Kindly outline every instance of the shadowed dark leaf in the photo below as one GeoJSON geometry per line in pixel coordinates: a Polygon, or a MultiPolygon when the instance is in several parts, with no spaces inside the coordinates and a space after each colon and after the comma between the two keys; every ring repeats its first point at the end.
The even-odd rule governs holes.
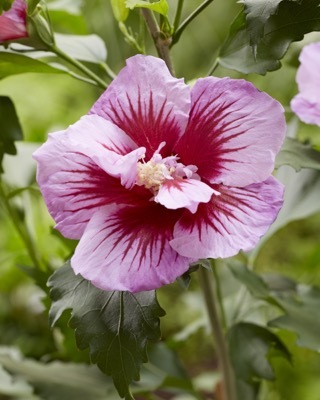
{"type": "Polygon", "coordinates": [[[155,341],[160,339],[159,317],[165,314],[157,302],[155,291],[142,292],[134,294],[127,292],[110,292],[99,290],[79,275],[75,275],[69,262],[53,274],[48,283],[51,288],[52,306],[50,312],[51,323],[55,324],[65,310],[72,309],[69,324],[75,331],[77,346],[81,349],[89,348],[91,360],[105,373],[112,376],[115,385],[121,397],[129,395],[129,386],[132,381],[138,381],[140,377],[140,367],[142,363],[147,361],[147,345],[149,341],[155,341]]]}

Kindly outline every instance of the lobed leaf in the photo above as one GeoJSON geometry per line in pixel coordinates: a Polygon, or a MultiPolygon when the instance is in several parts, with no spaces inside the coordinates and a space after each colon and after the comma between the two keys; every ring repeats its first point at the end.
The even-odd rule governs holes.
{"type": "Polygon", "coordinates": [[[155,291],[142,292],[134,294],[127,292],[109,292],[98,289],[79,275],[75,276],[69,262],[53,274],[48,283],[51,288],[52,306],[50,312],[50,319],[53,326],[65,310],[72,309],[69,324],[75,331],[77,346],[81,349],[89,348],[91,359],[105,373],[112,376],[115,385],[121,397],[129,395],[129,385],[134,381],[138,381],[140,377],[140,367],[142,363],[147,361],[147,345],[149,341],[154,341],[160,339],[159,318],[165,314],[157,302],[155,291]]]}
{"type": "Polygon", "coordinates": [[[301,143],[297,140],[290,138],[286,138],[281,150],[276,159],[276,169],[283,165],[288,165],[294,168],[298,172],[304,168],[308,168],[318,170],[320,170],[320,152],[311,147],[310,145],[301,143]]]}
{"type": "Polygon", "coordinates": [[[267,325],[292,331],[297,334],[298,338],[297,343],[301,346],[309,348],[313,350],[319,351],[320,347],[320,320],[319,316],[320,302],[320,288],[315,286],[301,285],[287,278],[277,275],[273,275],[270,279],[266,278],[264,279],[243,265],[235,265],[230,268],[233,274],[241,283],[245,285],[253,297],[264,300],[270,304],[275,305],[283,311],[284,314],[270,321],[267,325]]]}
{"type": "Polygon", "coordinates": [[[297,343],[301,346],[309,348],[316,351],[320,351],[320,320],[319,316],[320,302],[320,287],[301,285],[297,285],[296,292],[291,296],[277,296],[277,300],[279,304],[285,312],[285,315],[279,317],[269,322],[269,326],[280,328],[295,332],[298,336],[297,343]]]}
{"type": "Polygon", "coordinates": [[[277,353],[290,361],[291,356],[286,347],[276,335],[266,328],[250,323],[242,322],[231,327],[228,334],[228,339],[230,355],[237,378],[247,382],[252,382],[258,379],[274,380],[274,372],[269,362],[267,357],[271,350],[276,350],[277,353]]]}
{"type": "Polygon", "coordinates": [[[239,0],[244,6],[244,11],[246,15],[247,27],[250,37],[250,44],[254,45],[258,44],[260,40],[263,36],[264,30],[264,25],[271,15],[275,13],[279,5],[282,0],[239,0]]]}
{"type": "Polygon", "coordinates": [[[291,362],[291,356],[284,344],[276,335],[266,328],[250,323],[243,322],[232,326],[228,333],[228,344],[230,357],[236,376],[237,391],[239,399],[256,400],[262,379],[271,380],[275,379],[273,368],[268,360],[274,356],[280,356],[291,362]]]}
{"type": "Polygon", "coordinates": [[[4,96],[0,96],[0,173],[3,172],[2,165],[2,161],[4,154],[16,155],[16,148],[14,142],[18,140],[22,140],[23,136],[22,129],[13,103],[9,97],[4,96]]]}
{"type": "Polygon", "coordinates": [[[314,31],[320,31],[320,0],[303,0],[299,1],[285,0],[281,0],[276,12],[272,16],[270,12],[274,11],[275,3],[271,4],[268,8],[268,12],[261,14],[252,12],[251,17],[248,22],[244,10],[239,14],[231,26],[228,39],[222,47],[220,52],[219,59],[220,64],[227,68],[234,69],[243,73],[257,73],[263,75],[267,72],[278,69],[281,65],[280,61],[293,41],[298,41],[302,40],[305,34],[314,31]],[[270,13],[270,17],[266,16],[270,13]]]}

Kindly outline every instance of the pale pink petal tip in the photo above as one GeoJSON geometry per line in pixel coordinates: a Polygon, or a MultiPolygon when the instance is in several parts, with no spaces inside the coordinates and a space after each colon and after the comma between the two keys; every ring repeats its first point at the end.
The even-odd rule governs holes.
{"type": "Polygon", "coordinates": [[[308,124],[312,124],[320,126],[320,100],[312,100],[303,94],[299,94],[293,98],[290,105],[293,112],[298,116],[300,120],[308,124]]]}
{"type": "Polygon", "coordinates": [[[163,184],[162,184],[158,193],[155,197],[155,201],[158,202],[169,209],[175,209],[184,208],[188,209],[192,213],[196,213],[199,203],[206,203],[210,201],[211,196],[215,193],[219,195],[219,193],[213,190],[211,187],[200,181],[192,179],[174,179],[168,180],[163,184]]]}
{"type": "Polygon", "coordinates": [[[299,58],[300,62],[300,65],[298,69],[296,79],[300,93],[296,96],[295,96],[291,102],[291,107],[293,111],[303,122],[320,126],[320,92],[319,88],[320,84],[320,43],[311,43],[303,48],[299,58]]]}

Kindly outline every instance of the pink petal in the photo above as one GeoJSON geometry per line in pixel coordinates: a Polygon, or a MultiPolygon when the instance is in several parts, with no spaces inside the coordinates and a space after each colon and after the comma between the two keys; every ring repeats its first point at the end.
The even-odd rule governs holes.
{"type": "MultiPolygon", "coordinates": [[[[130,150],[135,144],[118,127],[98,116],[86,116],[63,132],[58,132],[50,135],[48,141],[44,144],[33,154],[38,163],[37,180],[50,213],[57,223],[56,227],[64,236],[74,239],[79,239],[83,233],[86,226],[93,214],[104,205],[116,202],[122,204],[132,204],[142,198],[150,197],[149,191],[136,187],[130,191],[125,189],[118,178],[121,174],[121,169],[119,165],[114,168],[113,163],[119,163],[126,151],[130,150]]],[[[139,149],[131,151],[135,153],[139,149]]],[[[125,174],[121,178],[126,179],[125,174]]]]}
{"type": "Polygon", "coordinates": [[[187,123],[190,106],[190,88],[184,84],[182,79],[177,79],[171,76],[165,64],[161,59],[150,56],[137,55],[127,60],[127,66],[121,70],[117,77],[93,106],[90,113],[97,114],[114,123],[130,136],[138,146],[145,146],[147,150],[147,162],[162,142],[167,142],[162,152],[163,157],[170,155],[175,144],[184,131],[187,123]]]}
{"type": "Polygon", "coordinates": [[[25,0],[15,0],[10,10],[3,12],[0,16],[0,42],[26,37],[28,36],[26,25],[26,12],[27,6],[25,0]]]}
{"type": "Polygon", "coordinates": [[[306,94],[302,93],[294,97],[291,102],[291,107],[294,113],[304,122],[310,124],[314,124],[320,126],[320,100],[314,99],[306,94]]]}
{"type": "Polygon", "coordinates": [[[273,170],[275,157],[284,139],[286,127],[282,106],[268,95],[259,91],[250,83],[243,80],[225,79],[209,77],[197,81],[191,92],[192,106],[189,124],[185,133],[175,149],[184,165],[192,164],[198,167],[197,174],[213,183],[220,183],[233,186],[244,186],[267,179],[273,170]]]}
{"type": "Polygon", "coordinates": [[[312,43],[304,47],[299,57],[300,66],[298,70],[296,79],[298,84],[299,89],[301,92],[313,94],[320,100],[320,96],[319,89],[318,85],[320,84],[320,43],[312,43]]]}
{"type": "Polygon", "coordinates": [[[174,238],[170,243],[173,249],[184,256],[196,259],[205,258],[224,258],[233,256],[241,250],[246,251],[253,249],[275,219],[283,203],[283,186],[274,177],[269,177],[265,182],[251,185],[241,188],[217,186],[217,189],[221,192],[221,196],[213,196],[211,202],[206,204],[200,204],[195,215],[185,212],[176,225],[174,231],[174,238]]]}
{"type": "Polygon", "coordinates": [[[319,89],[320,83],[320,43],[313,43],[304,47],[299,58],[301,64],[298,70],[296,79],[299,87],[300,94],[294,97],[291,103],[291,108],[303,122],[319,125],[320,127],[320,93],[319,89]]]}
{"type": "Polygon", "coordinates": [[[174,179],[165,181],[161,186],[158,193],[155,197],[155,201],[170,209],[187,208],[192,213],[196,213],[199,203],[205,203],[209,202],[213,193],[217,193],[211,187],[200,181],[193,179],[174,179]]]}
{"type": "Polygon", "coordinates": [[[173,250],[169,244],[172,234],[174,224],[181,215],[181,211],[170,211],[153,202],[148,202],[140,207],[121,207],[117,205],[104,207],[94,214],[85,231],[71,260],[71,264],[75,272],[81,274],[85,279],[89,280],[97,287],[104,290],[118,290],[136,292],[155,289],[161,286],[172,282],[179,276],[188,270],[190,261],[189,259],[179,255],[173,250]]]}

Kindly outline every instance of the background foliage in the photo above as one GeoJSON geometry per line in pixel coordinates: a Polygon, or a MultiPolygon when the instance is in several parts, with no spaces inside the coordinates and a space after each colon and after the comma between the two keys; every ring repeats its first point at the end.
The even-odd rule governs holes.
{"type": "MultiPolygon", "coordinates": [[[[301,123],[290,113],[289,102],[297,92],[295,80],[299,54],[304,44],[320,39],[318,32],[308,33],[301,42],[304,33],[319,30],[319,18],[312,10],[319,2],[312,0],[302,2],[285,0],[281,2],[278,14],[272,15],[281,1],[270,1],[262,11],[252,7],[253,1],[243,1],[248,20],[235,0],[217,0],[191,23],[171,51],[177,75],[189,81],[208,74],[217,57],[221,60],[213,74],[247,79],[282,103],[287,113],[289,136],[298,138],[301,143],[285,147],[277,165],[288,164],[295,166],[282,166],[276,174],[286,183],[286,203],[277,220],[257,249],[248,255],[217,263],[225,312],[225,325],[231,327],[228,338],[242,399],[277,400],[319,400],[320,346],[320,251],[319,160],[320,128],[301,123]],[[273,32],[279,23],[286,38],[273,32]],[[289,20],[295,28],[287,29],[282,22],[289,20]],[[257,55],[255,62],[250,43],[257,55]]],[[[54,270],[63,265],[73,251],[75,243],[63,238],[55,231],[35,183],[35,166],[30,154],[47,138],[48,133],[68,126],[88,111],[103,89],[72,78],[76,70],[66,73],[56,67],[56,55],[45,55],[54,65],[41,64],[37,57],[27,59],[35,73],[20,74],[28,65],[19,61],[20,55],[0,51],[0,104],[1,135],[0,159],[4,158],[2,180],[13,211],[9,215],[5,201],[0,203],[0,399],[119,399],[111,379],[102,374],[96,366],[89,366],[90,361],[100,363],[93,344],[77,335],[81,330],[80,309],[74,309],[72,304],[55,305],[51,311],[56,323],[51,330],[48,322],[49,292],[46,282],[54,270]],[[24,140],[14,144],[5,131],[15,126],[15,140],[20,140],[22,129],[24,140]],[[13,120],[5,118],[1,112],[13,107],[13,120]],[[73,331],[76,327],[77,346],[85,351],[77,350],[73,331]],[[73,307],[69,328],[70,311],[73,307]]],[[[217,362],[195,273],[187,290],[177,282],[158,291],[158,301],[167,314],[161,321],[162,341],[148,346],[149,362],[142,367],[140,381],[133,384],[130,389],[137,399],[211,399],[213,390],[219,396],[217,362]]],[[[125,59],[137,52],[124,38],[123,21],[127,15],[127,10],[117,16],[121,24],[114,18],[110,2],[99,0],[52,0],[47,2],[50,17],[58,42],[65,52],[82,61],[95,72],[107,80],[105,60],[116,73],[122,68],[125,59]],[[66,35],[89,35],[84,39],[66,39],[66,35]]],[[[139,33],[138,12],[131,12],[124,23],[139,33]]],[[[183,14],[185,18],[202,2],[186,0],[183,14]]],[[[151,39],[146,36],[147,53],[156,55],[151,39]]],[[[51,286],[60,279],[59,274],[71,272],[63,269],[51,277],[51,286]]],[[[159,335],[157,321],[149,335],[154,341],[159,335]]],[[[169,2],[169,19],[173,18],[176,1],[169,2]]],[[[59,284],[53,289],[52,300],[57,301],[59,284]]],[[[153,303],[158,315],[163,315],[159,305],[153,303]]],[[[31,1],[29,10],[35,9],[37,1],[31,1]]],[[[141,358],[145,360],[144,350],[139,349],[141,358]]],[[[140,373],[130,368],[136,378],[140,373]]],[[[70,69],[69,64],[63,60],[64,67],[70,69]]]]}

